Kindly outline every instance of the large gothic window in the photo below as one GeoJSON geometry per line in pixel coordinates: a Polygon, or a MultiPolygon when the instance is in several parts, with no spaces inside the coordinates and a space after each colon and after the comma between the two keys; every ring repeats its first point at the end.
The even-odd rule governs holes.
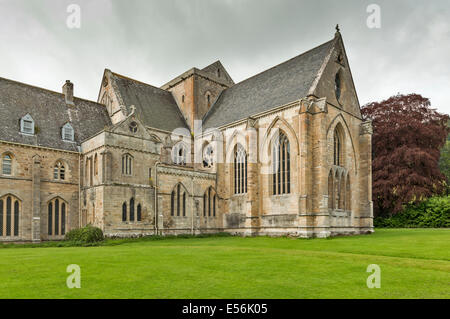
{"type": "Polygon", "coordinates": [[[187,148],[185,144],[181,142],[179,142],[173,147],[172,152],[172,159],[174,164],[181,165],[186,165],[187,161],[187,148]]]}
{"type": "Polygon", "coordinates": [[[54,236],[65,235],[66,227],[66,222],[67,206],[66,202],[59,198],[56,198],[48,203],[48,236],[54,236]]]}
{"type": "Polygon", "coordinates": [[[19,236],[19,220],[21,205],[20,200],[10,194],[0,198],[0,237],[19,236]]]}
{"type": "Polygon", "coordinates": [[[237,144],[235,149],[234,158],[234,194],[242,194],[247,193],[247,156],[246,152],[244,148],[241,144],[237,144]]]}
{"type": "Polygon", "coordinates": [[[288,139],[285,134],[280,132],[280,134],[274,139],[272,147],[272,191],[274,195],[285,194],[290,193],[291,184],[290,173],[290,144],[288,139]]]}

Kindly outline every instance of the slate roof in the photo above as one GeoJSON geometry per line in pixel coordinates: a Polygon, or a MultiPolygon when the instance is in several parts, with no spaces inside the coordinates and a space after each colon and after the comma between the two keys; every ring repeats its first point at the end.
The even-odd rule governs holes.
{"type": "Polygon", "coordinates": [[[307,96],[308,92],[333,44],[334,39],[289,60],[239,83],[223,91],[216,102],[205,116],[203,121],[204,128],[219,127],[286,104],[307,96]]]}
{"type": "Polygon", "coordinates": [[[104,105],[74,97],[74,106],[67,105],[63,94],[6,79],[0,77],[0,140],[18,143],[78,152],[80,143],[112,124],[104,105]],[[20,119],[27,114],[31,115],[35,123],[35,136],[30,136],[20,134],[20,119]],[[74,130],[75,142],[67,142],[62,140],[62,128],[69,121],[74,130]]]}
{"type": "Polygon", "coordinates": [[[129,112],[130,112],[130,106],[134,105],[136,109],[135,113],[140,119],[145,126],[151,127],[172,132],[175,128],[189,128],[171,93],[162,89],[137,81],[115,73],[111,74],[116,84],[120,95],[129,112]]]}

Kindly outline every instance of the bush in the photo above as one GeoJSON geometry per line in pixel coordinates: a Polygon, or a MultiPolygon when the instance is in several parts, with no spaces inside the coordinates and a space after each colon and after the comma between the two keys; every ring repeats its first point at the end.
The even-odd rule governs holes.
{"type": "Polygon", "coordinates": [[[378,217],[374,219],[374,227],[399,228],[443,228],[450,227],[450,196],[444,197],[432,197],[416,205],[409,205],[401,212],[388,218],[378,217]]]}
{"type": "Polygon", "coordinates": [[[103,233],[101,229],[93,226],[92,225],[88,225],[82,228],[72,230],[67,233],[66,232],[65,239],[67,241],[79,242],[84,243],[91,243],[103,241],[104,239],[103,233]]]}

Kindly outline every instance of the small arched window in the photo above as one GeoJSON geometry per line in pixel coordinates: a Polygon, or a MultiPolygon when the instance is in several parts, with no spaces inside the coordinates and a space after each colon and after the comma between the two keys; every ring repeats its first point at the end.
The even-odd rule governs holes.
{"type": "Polygon", "coordinates": [[[272,170],[273,194],[276,195],[282,194],[286,194],[290,193],[290,144],[288,139],[285,134],[280,132],[280,134],[274,139],[272,147],[272,170]]]}
{"type": "Polygon", "coordinates": [[[134,215],[135,207],[135,202],[134,198],[131,198],[130,201],[130,214],[129,219],[130,221],[134,221],[135,217],[134,215]]]}
{"type": "Polygon", "coordinates": [[[244,148],[241,144],[237,144],[235,149],[234,164],[234,194],[243,194],[247,192],[247,156],[246,152],[244,148]]]}
{"type": "Polygon", "coordinates": [[[203,153],[203,167],[205,168],[209,168],[213,167],[214,163],[214,150],[212,145],[210,144],[209,144],[204,148],[203,153]]]}
{"type": "Polygon", "coordinates": [[[4,154],[2,160],[2,174],[5,175],[12,175],[12,156],[9,154],[4,154]]]}
{"type": "Polygon", "coordinates": [[[341,166],[342,146],[341,137],[337,129],[336,128],[334,132],[333,143],[333,149],[334,147],[333,154],[333,164],[337,166],[341,166]]]}
{"type": "Polygon", "coordinates": [[[138,204],[137,209],[137,220],[138,222],[142,221],[142,208],[141,204],[138,204]]]}
{"type": "Polygon", "coordinates": [[[122,220],[123,222],[127,221],[127,204],[125,201],[122,206],[122,220]]]}
{"type": "Polygon", "coordinates": [[[26,114],[23,118],[22,116],[20,123],[21,127],[21,132],[25,134],[34,135],[35,131],[35,128],[34,121],[30,114],[26,114]]]}
{"type": "Polygon", "coordinates": [[[19,236],[19,219],[21,206],[21,202],[15,197],[11,195],[6,195],[0,199],[0,237],[19,236]]]}
{"type": "Polygon", "coordinates": [[[66,141],[74,141],[74,130],[70,123],[66,123],[62,128],[62,139],[66,141]]]}
{"type": "Polygon", "coordinates": [[[55,180],[65,180],[65,168],[64,164],[60,161],[59,161],[55,164],[54,169],[54,176],[53,176],[55,180]]]}
{"type": "Polygon", "coordinates": [[[186,214],[186,194],[184,191],[182,198],[182,214],[185,218],[186,214]]]}
{"type": "Polygon", "coordinates": [[[132,156],[129,154],[124,154],[122,157],[122,174],[125,175],[132,175],[132,156]]]}
{"type": "Polygon", "coordinates": [[[97,154],[95,154],[94,159],[94,175],[97,176],[98,174],[98,158],[97,154]]]}
{"type": "Polygon", "coordinates": [[[174,216],[175,214],[175,191],[173,190],[171,194],[171,216],[174,216]]]}
{"type": "Polygon", "coordinates": [[[187,148],[183,142],[179,142],[173,147],[172,152],[172,159],[174,164],[181,165],[186,165],[187,161],[187,148]]]}
{"type": "Polygon", "coordinates": [[[66,202],[59,198],[56,198],[48,203],[48,236],[54,236],[65,235],[66,225],[66,221],[67,209],[68,207],[66,202]]]}
{"type": "Polygon", "coordinates": [[[211,95],[209,93],[206,95],[207,105],[209,109],[211,105],[211,95]]]}

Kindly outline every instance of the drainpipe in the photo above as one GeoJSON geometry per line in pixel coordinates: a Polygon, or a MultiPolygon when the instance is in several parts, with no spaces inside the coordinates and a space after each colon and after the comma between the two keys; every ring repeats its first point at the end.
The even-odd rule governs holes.
{"type": "Polygon", "coordinates": [[[192,184],[191,191],[192,196],[191,207],[191,234],[194,235],[194,209],[196,209],[195,204],[194,184],[193,178],[191,180],[191,186],[192,184]]]}
{"type": "Polygon", "coordinates": [[[78,194],[79,198],[79,223],[78,228],[81,228],[82,226],[82,202],[81,185],[82,181],[81,172],[81,160],[82,156],[81,147],[80,145],[79,163],[79,184],[78,182],[79,190],[78,194]]]}
{"type": "Polygon", "coordinates": [[[158,195],[158,177],[157,168],[160,163],[161,165],[161,162],[157,161],[155,164],[155,183],[154,188],[155,188],[154,207],[154,214],[155,212],[154,219],[154,225],[155,235],[158,234],[159,231],[158,226],[158,199],[157,201],[158,195]]]}

